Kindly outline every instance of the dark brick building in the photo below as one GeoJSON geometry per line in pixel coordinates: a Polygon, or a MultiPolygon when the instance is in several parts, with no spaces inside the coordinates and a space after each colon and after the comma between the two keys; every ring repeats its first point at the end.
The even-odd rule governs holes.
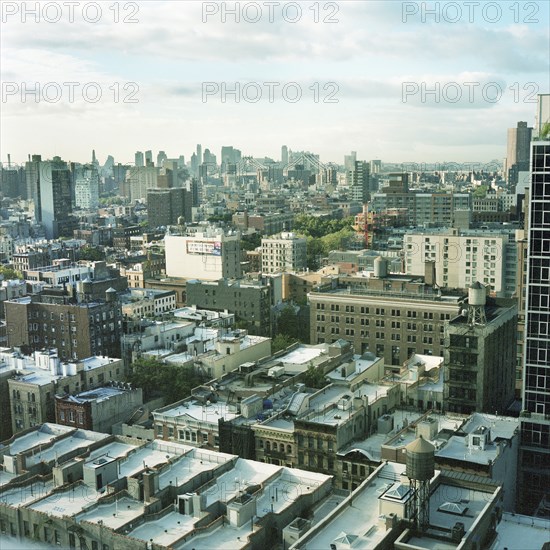
{"type": "Polygon", "coordinates": [[[116,291],[111,289],[106,292],[103,300],[84,301],[80,295],[79,301],[63,289],[49,289],[36,294],[5,302],[6,320],[8,339],[8,346],[22,347],[25,353],[50,347],[58,348],[61,359],[82,359],[96,355],[120,357],[120,340],[122,333],[122,315],[120,305],[116,299],[116,291]]]}

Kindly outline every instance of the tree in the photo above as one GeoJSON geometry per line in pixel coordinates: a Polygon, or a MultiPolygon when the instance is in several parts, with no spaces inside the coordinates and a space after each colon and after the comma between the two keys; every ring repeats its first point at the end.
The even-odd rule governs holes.
{"type": "Polygon", "coordinates": [[[206,377],[196,373],[195,369],[191,366],[186,366],[166,365],[155,359],[140,358],[132,363],[132,373],[129,377],[129,382],[138,387],[143,388],[144,394],[144,399],[148,399],[156,394],[160,394],[164,396],[168,404],[185,398],[191,395],[191,391],[194,387],[198,386],[206,381],[206,377]]]}
{"type": "Polygon", "coordinates": [[[318,389],[325,387],[328,383],[325,378],[322,368],[318,367],[314,367],[311,363],[304,375],[304,382],[307,387],[318,389]]]}
{"type": "Polygon", "coordinates": [[[22,279],[23,277],[22,273],[10,267],[2,266],[0,266],[0,275],[4,277],[2,278],[5,280],[22,279]]]}
{"type": "Polygon", "coordinates": [[[290,337],[294,337],[298,335],[299,330],[299,326],[298,319],[296,313],[294,309],[291,305],[287,305],[284,309],[282,309],[277,319],[277,334],[285,335],[290,337]]]}
{"type": "Polygon", "coordinates": [[[248,251],[253,250],[261,246],[261,234],[256,232],[251,234],[244,235],[241,240],[241,249],[248,251]]]}
{"type": "Polygon", "coordinates": [[[105,259],[105,253],[101,250],[97,248],[90,246],[83,246],[79,252],[79,256],[81,260],[96,261],[101,261],[105,259]]]}
{"type": "Polygon", "coordinates": [[[298,339],[292,337],[284,334],[278,334],[273,338],[272,343],[272,354],[276,353],[287,348],[293,344],[298,342],[298,339]]]}

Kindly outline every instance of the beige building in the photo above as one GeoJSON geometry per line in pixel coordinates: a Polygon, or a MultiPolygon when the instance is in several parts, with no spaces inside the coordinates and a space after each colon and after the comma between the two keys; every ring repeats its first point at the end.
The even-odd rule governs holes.
{"type": "Polygon", "coordinates": [[[389,276],[367,277],[336,277],[331,283],[318,288],[309,294],[310,310],[310,342],[314,344],[326,342],[330,343],[342,338],[352,343],[357,354],[369,351],[384,359],[385,365],[401,365],[415,353],[426,355],[443,355],[445,322],[459,314],[462,294],[446,295],[414,276],[389,276]]]}
{"type": "Polygon", "coordinates": [[[408,275],[424,276],[427,264],[432,264],[435,271],[435,281],[438,286],[459,289],[465,289],[477,280],[491,287],[491,292],[503,297],[511,297],[514,292],[517,266],[517,247],[512,235],[502,232],[488,233],[460,232],[456,229],[442,231],[431,231],[407,234],[404,239],[405,270],[408,275]]]}
{"type": "Polygon", "coordinates": [[[307,266],[306,250],[307,251],[306,239],[298,237],[293,233],[284,232],[277,236],[262,239],[261,251],[262,273],[277,273],[287,271],[298,271],[305,270],[307,266]]]}

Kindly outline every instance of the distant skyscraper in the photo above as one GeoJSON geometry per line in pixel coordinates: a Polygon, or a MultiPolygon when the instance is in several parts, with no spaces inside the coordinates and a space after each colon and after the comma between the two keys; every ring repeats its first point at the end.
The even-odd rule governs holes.
{"type": "Polygon", "coordinates": [[[356,151],[352,151],[350,155],[345,155],[344,158],[344,166],[346,173],[350,170],[353,170],[355,163],[357,159],[357,153],[356,151]]]}
{"type": "Polygon", "coordinates": [[[86,210],[97,210],[99,206],[99,177],[97,169],[94,165],[88,165],[81,168],[78,172],[75,182],[75,201],[76,207],[86,210]]]}
{"type": "Polygon", "coordinates": [[[192,175],[194,176],[198,175],[198,165],[199,167],[198,158],[195,152],[191,156],[190,164],[191,170],[192,175]]]}
{"type": "Polygon", "coordinates": [[[70,232],[70,226],[72,209],[71,204],[71,183],[70,172],[66,162],[62,161],[60,157],[56,157],[51,161],[39,162],[39,195],[37,219],[43,224],[47,239],[55,239],[62,235],[67,236],[70,232]]]}
{"type": "Polygon", "coordinates": [[[515,187],[518,182],[518,173],[522,171],[527,171],[529,167],[530,144],[532,136],[533,129],[527,126],[527,122],[518,122],[517,128],[508,129],[507,156],[507,171],[506,175],[509,186],[515,187]]]}
{"type": "Polygon", "coordinates": [[[281,162],[283,166],[283,167],[287,165],[289,160],[289,156],[288,147],[285,145],[283,145],[281,149],[281,162]]]}
{"type": "Polygon", "coordinates": [[[139,151],[138,150],[135,154],[135,166],[138,167],[142,167],[145,165],[144,161],[144,157],[143,152],[139,151]]]}
{"type": "Polygon", "coordinates": [[[175,188],[171,189],[149,189],[147,192],[147,208],[149,227],[153,229],[157,227],[173,225],[177,224],[180,217],[184,218],[185,222],[191,222],[192,197],[190,192],[183,188],[175,188]]]}
{"type": "Polygon", "coordinates": [[[39,198],[38,194],[39,192],[39,179],[40,175],[39,170],[39,165],[41,161],[41,155],[32,155],[25,164],[26,190],[26,197],[33,200],[35,205],[35,219],[37,219],[38,213],[37,211],[39,198]]]}
{"type": "Polygon", "coordinates": [[[151,150],[147,150],[146,152],[145,150],[145,165],[147,166],[152,164],[153,162],[153,155],[151,150]]]}
{"type": "Polygon", "coordinates": [[[197,162],[198,166],[199,166],[203,163],[202,146],[201,144],[197,144],[196,150],[197,162]]]}
{"type": "Polygon", "coordinates": [[[157,167],[162,167],[164,162],[168,158],[165,152],[166,151],[159,151],[158,155],[157,156],[157,167]]]}
{"type": "Polygon", "coordinates": [[[363,203],[367,202],[370,197],[370,168],[369,163],[362,161],[356,161],[354,164],[353,169],[346,173],[347,180],[350,187],[350,196],[351,200],[363,203]]]}
{"type": "Polygon", "coordinates": [[[212,166],[216,166],[217,162],[217,159],[215,154],[211,153],[209,149],[207,147],[204,152],[203,159],[203,163],[212,166]]]}
{"type": "Polygon", "coordinates": [[[520,416],[521,440],[519,461],[521,468],[518,483],[518,512],[523,513],[547,516],[550,499],[550,288],[549,284],[550,268],[550,162],[550,139],[531,142],[531,184],[529,196],[529,209],[527,231],[527,272],[525,310],[525,333],[522,406],[523,410],[520,416]]]}

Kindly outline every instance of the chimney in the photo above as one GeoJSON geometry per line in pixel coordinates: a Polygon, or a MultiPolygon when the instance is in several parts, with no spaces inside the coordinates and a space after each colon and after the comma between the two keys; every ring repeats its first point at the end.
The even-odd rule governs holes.
{"type": "Polygon", "coordinates": [[[431,261],[427,261],[424,263],[425,271],[424,275],[425,279],[425,284],[429,286],[434,286],[436,283],[436,269],[435,262],[431,261]]]}

